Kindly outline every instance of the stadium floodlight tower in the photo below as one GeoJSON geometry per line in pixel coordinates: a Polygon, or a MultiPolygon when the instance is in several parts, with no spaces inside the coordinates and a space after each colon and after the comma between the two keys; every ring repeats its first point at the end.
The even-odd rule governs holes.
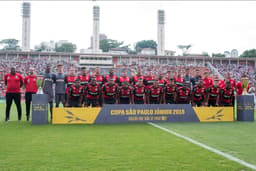
{"type": "Polygon", "coordinates": [[[23,20],[22,25],[22,51],[29,51],[30,49],[30,14],[31,8],[29,7],[31,7],[30,3],[26,2],[25,1],[22,5],[22,16],[23,20]]]}
{"type": "Polygon", "coordinates": [[[165,14],[164,10],[158,10],[158,32],[157,30],[158,34],[158,38],[157,51],[157,55],[163,56],[164,54],[165,56],[165,31],[164,27],[165,21],[165,14]]]}
{"type": "Polygon", "coordinates": [[[93,44],[92,42],[93,46],[92,48],[93,52],[99,52],[99,22],[100,14],[100,10],[99,6],[93,6],[93,44]]]}

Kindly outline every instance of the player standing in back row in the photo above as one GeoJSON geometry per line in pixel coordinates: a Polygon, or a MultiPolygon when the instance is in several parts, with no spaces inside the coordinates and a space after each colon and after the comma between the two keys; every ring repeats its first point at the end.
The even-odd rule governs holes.
{"type": "Polygon", "coordinates": [[[56,75],[54,83],[55,83],[55,97],[56,107],[59,107],[60,101],[64,107],[66,102],[65,93],[66,89],[65,74],[63,72],[63,66],[62,64],[58,64],[57,67],[58,73],[56,75]]]}
{"type": "Polygon", "coordinates": [[[53,86],[55,78],[56,77],[55,74],[51,73],[51,67],[49,63],[46,67],[46,69],[43,79],[42,87],[43,91],[43,93],[48,95],[48,102],[50,106],[51,119],[52,119],[52,115],[53,101],[53,86]]]}

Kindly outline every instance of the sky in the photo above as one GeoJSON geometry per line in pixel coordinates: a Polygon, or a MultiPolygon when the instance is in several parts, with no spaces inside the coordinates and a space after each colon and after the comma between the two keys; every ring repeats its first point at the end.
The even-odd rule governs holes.
{"type": "MultiPolygon", "coordinates": [[[[90,45],[90,39],[93,29],[92,21],[93,5],[98,5],[100,8],[100,33],[106,34],[108,38],[120,41],[124,41],[124,45],[131,44],[130,48],[134,49],[134,44],[141,40],[153,40],[157,41],[157,12],[160,8],[165,11],[165,49],[176,51],[176,55],[181,54],[181,50],[177,49],[177,45],[184,45],[193,44],[190,53],[202,54],[202,52],[215,53],[224,53],[224,51],[230,51],[233,49],[237,49],[240,55],[244,50],[256,48],[256,1],[184,1],[88,1],[31,1],[31,48],[39,44],[43,41],[57,40],[67,40],[77,45],[77,52],[81,49],[87,49],[90,45]]],[[[21,9],[22,1],[0,1],[0,40],[8,38],[13,38],[21,40],[22,34],[22,22],[21,9]]]]}

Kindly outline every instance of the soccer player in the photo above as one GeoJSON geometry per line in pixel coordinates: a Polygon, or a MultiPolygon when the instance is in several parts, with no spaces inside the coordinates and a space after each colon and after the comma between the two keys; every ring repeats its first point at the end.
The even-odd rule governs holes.
{"type": "Polygon", "coordinates": [[[208,96],[207,95],[208,106],[218,106],[219,102],[219,95],[221,88],[219,86],[219,79],[217,78],[214,79],[214,84],[209,87],[207,92],[208,96]]]}
{"type": "Polygon", "coordinates": [[[183,83],[182,87],[177,87],[177,91],[176,102],[178,104],[189,104],[190,102],[191,91],[190,88],[187,87],[185,83],[183,83]]]}
{"type": "Polygon", "coordinates": [[[228,71],[225,76],[224,82],[227,83],[225,82],[230,82],[231,88],[235,88],[233,89],[236,90],[236,84],[235,80],[231,78],[231,75],[228,71]]]}
{"type": "Polygon", "coordinates": [[[4,76],[4,80],[6,87],[6,113],[5,121],[8,122],[9,120],[10,111],[13,99],[16,105],[18,116],[18,121],[21,121],[22,112],[21,105],[21,99],[20,88],[22,87],[23,83],[23,77],[18,73],[17,73],[15,68],[13,67],[11,67],[11,72],[7,74],[4,76]]]}
{"type": "Polygon", "coordinates": [[[160,73],[158,79],[158,83],[160,87],[164,88],[164,87],[166,83],[165,79],[163,77],[163,73],[160,73]]]}
{"type": "MultiPolygon", "coordinates": [[[[91,76],[96,78],[96,82],[100,87],[101,89],[104,83],[104,79],[103,75],[100,74],[100,68],[98,67],[96,67],[94,71],[95,73],[95,74],[91,76]]],[[[104,105],[103,104],[103,100],[102,102],[103,97],[102,99],[102,94],[100,94],[99,101],[100,106],[104,105]]]]}
{"type": "Polygon", "coordinates": [[[169,79],[169,83],[165,85],[164,90],[164,103],[167,104],[174,104],[176,100],[177,87],[175,83],[174,84],[174,80],[175,79],[171,78],[169,79]]]}
{"type": "Polygon", "coordinates": [[[198,69],[196,69],[196,72],[195,77],[193,77],[191,81],[192,81],[192,87],[193,87],[198,84],[198,81],[202,78],[200,74],[200,70],[198,69]]]}
{"type": "Polygon", "coordinates": [[[45,73],[43,79],[42,87],[43,91],[43,93],[48,95],[48,102],[50,106],[51,119],[52,119],[52,115],[53,101],[53,86],[56,75],[52,73],[51,72],[51,65],[49,64],[47,64],[45,73]]]}
{"type": "Polygon", "coordinates": [[[92,77],[90,82],[85,88],[85,95],[87,100],[86,101],[85,107],[86,106],[99,107],[99,99],[101,92],[101,87],[96,82],[96,78],[94,77],[92,77]]]}
{"type": "Polygon", "coordinates": [[[110,78],[109,81],[110,82],[108,82],[103,85],[102,91],[103,97],[102,95],[102,100],[103,104],[116,104],[116,99],[118,92],[118,87],[116,83],[115,85],[114,79],[110,78]]]}
{"type": "Polygon", "coordinates": [[[126,81],[129,83],[131,83],[131,79],[128,75],[127,77],[127,71],[128,70],[124,69],[122,71],[122,77],[121,75],[118,79],[119,86],[122,86],[122,83],[126,81]]]}
{"type": "Polygon", "coordinates": [[[69,88],[68,90],[69,92],[67,96],[68,96],[66,106],[71,107],[81,107],[82,102],[82,98],[84,94],[84,87],[80,85],[80,80],[78,79],[76,79],[74,84],[70,87],[69,88]]]}
{"type": "Polygon", "coordinates": [[[138,68],[137,70],[137,74],[134,76],[132,78],[133,85],[137,85],[135,84],[137,83],[139,78],[143,78],[141,79],[144,80],[144,76],[140,73],[142,72],[141,68],[138,68]]]}
{"type": "Polygon", "coordinates": [[[232,101],[234,94],[234,90],[231,86],[231,84],[228,80],[226,83],[226,87],[225,88],[220,90],[220,106],[232,106],[232,101]]]}
{"type": "Polygon", "coordinates": [[[28,122],[30,118],[30,108],[32,100],[32,94],[36,94],[38,88],[37,85],[37,78],[35,74],[34,73],[34,69],[35,68],[31,67],[29,69],[29,75],[25,77],[24,82],[24,86],[26,90],[25,91],[25,95],[26,111],[26,118],[28,122]]]}
{"type": "Polygon", "coordinates": [[[182,78],[184,79],[184,83],[185,83],[187,87],[191,89],[192,87],[192,76],[191,78],[189,68],[186,68],[185,72],[185,76],[182,78]]]}
{"type": "MultiPolygon", "coordinates": [[[[78,78],[80,81],[81,86],[86,87],[88,83],[89,83],[91,78],[89,74],[87,74],[87,72],[86,67],[82,67],[81,69],[81,73],[78,77],[78,78]]],[[[85,96],[83,96],[82,99],[82,104],[87,104],[85,96]]]]}
{"type": "Polygon", "coordinates": [[[162,101],[163,95],[162,97],[163,91],[163,89],[159,86],[158,81],[158,79],[155,79],[152,86],[148,88],[147,93],[147,98],[148,104],[160,104],[162,101]]]}
{"type": "Polygon", "coordinates": [[[112,67],[109,71],[109,75],[106,75],[104,78],[104,83],[105,83],[109,81],[109,78],[113,78],[115,83],[117,83],[118,79],[116,75],[114,75],[114,70],[112,67]]]}
{"type": "Polygon", "coordinates": [[[88,74],[87,73],[86,67],[82,67],[81,69],[81,73],[78,77],[78,78],[80,81],[81,86],[85,86],[83,87],[87,86],[87,85],[90,81],[90,75],[88,74]]]}
{"type": "Polygon", "coordinates": [[[193,106],[195,106],[199,107],[203,105],[203,103],[205,103],[207,93],[207,89],[208,88],[204,87],[203,82],[202,80],[199,80],[198,86],[197,84],[193,89],[192,96],[192,102],[193,106]]]}
{"type": "Polygon", "coordinates": [[[209,73],[208,72],[204,72],[203,84],[205,88],[206,86],[207,90],[212,84],[213,86],[213,80],[209,78],[207,77],[209,77],[209,73]]]}
{"type": "Polygon", "coordinates": [[[132,90],[129,86],[129,83],[126,81],[124,81],[123,84],[123,86],[119,87],[118,98],[118,103],[121,104],[130,104],[131,102],[132,94],[132,90]]]}
{"type": "Polygon", "coordinates": [[[59,105],[61,102],[64,107],[65,105],[65,100],[66,102],[65,98],[66,88],[65,75],[63,71],[63,66],[62,64],[58,64],[57,67],[58,73],[57,73],[54,81],[55,85],[55,97],[56,107],[59,107],[59,105]]]}
{"type": "Polygon", "coordinates": [[[146,102],[146,98],[145,94],[146,92],[146,88],[143,83],[143,78],[139,78],[136,84],[132,90],[133,99],[133,103],[136,104],[145,104],[146,102]]]}
{"type": "Polygon", "coordinates": [[[152,86],[155,79],[154,75],[152,75],[152,71],[149,69],[146,76],[144,78],[144,86],[145,84],[147,91],[149,87],[152,86]]]}
{"type": "Polygon", "coordinates": [[[178,87],[182,87],[184,80],[185,79],[181,77],[181,70],[178,70],[178,72],[177,76],[174,76],[174,81],[177,86],[178,87]]]}
{"type": "Polygon", "coordinates": [[[98,84],[100,85],[98,86],[102,86],[104,82],[103,83],[104,79],[103,75],[100,75],[100,69],[101,68],[97,67],[95,69],[95,74],[91,76],[94,77],[96,78],[97,85],[98,84]]]}
{"type": "Polygon", "coordinates": [[[76,71],[75,67],[71,67],[69,71],[69,75],[66,75],[65,80],[65,81],[67,84],[67,90],[66,88],[67,92],[65,93],[67,93],[69,88],[73,85],[75,81],[78,77],[76,75],[76,71]]]}

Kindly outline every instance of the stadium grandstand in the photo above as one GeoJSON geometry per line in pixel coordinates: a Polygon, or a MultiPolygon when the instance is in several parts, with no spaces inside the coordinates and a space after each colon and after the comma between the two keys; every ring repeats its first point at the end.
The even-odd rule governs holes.
{"type": "Polygon", "coordinates": [[[199,68],[201,75],[205,71],[209,71],[210,75],[219,75],[219,78],[223,79],[226,73],[229,72],[232,74],[232,78],[236,81],[238,81],[242,74],[246,73],[250,79],[250,83],[254,88],[256,85],[255,77],[256,69],[256,59],[252,58],[218,58],[191,56],[163,56],[141,55],[135,55],[93,54],[71,53],[59,53],[37,52],[29,52],[1,51],[0,54],[1,67],[0,74],[0,96],[2,100],[4,97],[4,83],[3,79],[5,74],[9,72],[11,66],[15,66],[20,73],[24,76],[26,75],[30,66],[34,67],[37,75],[43,75],[43,74],[48,63],[52,64],[52,71],[55,72],[56,70],[57,63],[64,63],[64,71],[66,74],[71,66],[75,66],[78,68],[85,65],[89,70],[89,72],[92,76],[94,67],[101,67],[101,74],[106,75],[108,72],[109,68],[115,68],[117,77],[121,74],[121,69],[126,68],[128,76],[136,74],[136,70],[141,67],[142,73],[146,74],[146,71],[150,69],[154,75],[158,75],[160,72],[165,73],[169,70],[174,71],[173,74],[180,70],[183,76],[185,72],[185,68],[189,67],[191,75],[194,76],[195,70],[199,68]]]}

